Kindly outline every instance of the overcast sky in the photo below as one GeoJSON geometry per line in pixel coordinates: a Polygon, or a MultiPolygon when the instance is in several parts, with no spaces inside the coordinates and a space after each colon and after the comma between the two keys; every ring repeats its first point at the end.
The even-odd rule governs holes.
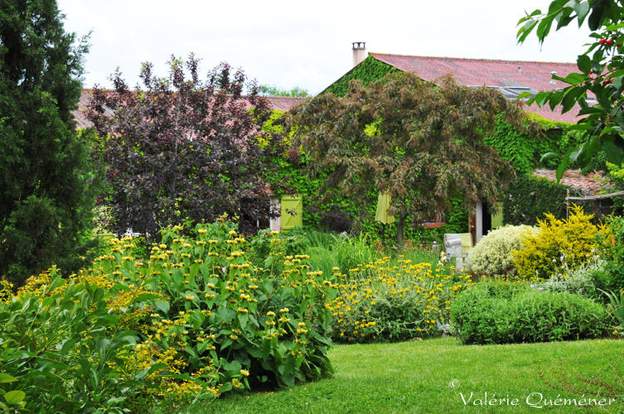
{"type": "Polygon", "coordinates": [[[534,40],[518,46],[515,41],[516,23],[526,9],[547,8],[550,0],[440,0],[436,1],[360,0],[269,1],[131,0],[59,0],[60,7],[66,16],[66,28],[81,35],[92,31],[90,54],[86,57],[85,86],[98,84],[109,87],[108,76],[118,66],[132,85],[136,83],[141,61],[152,61],[160,73],[164,75],[165,63],[172,53],[182,57],[193,51],[202,61],[202,69],[206,71],[223,61],[244,69],[248,75],[262,84],[268,84],[287,89],[298,86],[316,94],[351,68],[351,41],[366,41],[368,51],[403,54],[482,58],[574,62],[587,38],[587,33],[572,26],[550,36],[542,47],[534,40]]]}

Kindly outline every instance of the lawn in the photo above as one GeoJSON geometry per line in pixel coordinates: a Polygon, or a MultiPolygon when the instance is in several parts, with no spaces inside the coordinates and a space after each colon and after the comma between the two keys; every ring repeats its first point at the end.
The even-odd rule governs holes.
{"type": "MultiPolygon", "coordinates": [[[[392,413],[515,412],[540,412],[527,404],[526,399],[531,392],[530,401],[536,405],[545,405],[559,397],[576,399],[580,403],[583,397],[617,399],[610,407],[591,407],[590,412],[624,412],[624,340],[599,340],[553,343],[507,345],[462,346],[453,338],[436,339],[389,344],[349,345],[335,346],[330,355],[336,372],[333,377],[282,391],[229,396],[215,402],[189,408],[186,412],[201,413],[392,413]],[[486,392],[490,401],[494,398],[508,398],[498,406],[465,405],[461,397],[483,400],[486,392]],[[512,406],[514,397],[518,399],[518,406],[512,406]]],[[[560,407],[543,407],[549,412],[587,412],[588,408],[560,407]]]]}

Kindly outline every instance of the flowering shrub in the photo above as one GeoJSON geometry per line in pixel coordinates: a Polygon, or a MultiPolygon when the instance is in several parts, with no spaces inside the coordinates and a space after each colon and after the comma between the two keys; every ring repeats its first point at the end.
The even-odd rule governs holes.
{"type": "Polygon", "coordinates": [[[498,275],[506,275],[515,273],[512,257],[512,251],[520,248],[522,239],[535,232],[533,227],[525,225],[521,225],[517,226],[507,225],[489,233],[477,243],[477,245],[469,251],[468,260],[472,271],[478,274],[491,276],[498,275]]]}
{"type": "Polygon", "coordinates": [[[111,279],[81,276],[66,280],[61,278],[56,267],[49,270],[31,279],[16,295],[6,296],[0,305],[0,378],[8,379],[13,390],[22,392],[21,407],[31,412],[89,412],[94,411],[118,413],[131,406],[130,401],[135,400],[150,386],[149,376],[151,367],[139,368],[128,364],[127,356],[132,354],[138,336],[124,327],[124,320],[131,315],[129,310],[108,311],[113,297],[107,291],[116,285],[111,279]]]}
{"type": "Polygon", "coordinates": [[[546,292],[533,289],[527,284],[503,282],[481,282],[461,293],[452,304],[451,313],[454,332],[462,342],[467,344],[543,342],[603,337],[609,333],[610,319],[604,307],[600,304],[575,294],[546,292]]]}
{"type": "Polygon", "coordinates": [[[339,295],[327,305],[335,318],[333,336],[336,341],[345,342],[367,342],[388,340],[393,341],[434,336],[440,334],[449,319],[449,308],[451,299],[471,282],[469,276],[436,270],[430,263],[414,263],[410,260],[404,259],[393,262],[387,257],[350,270],[348,275],[342,274],[337,267],[333,273],[338,282],[339,295]]]}
{"type": "Polygon", "coordinates": [[[599,246],[598,236],[604,231],[591,222],[593,215],[584,213],[581,207],[574,206],[571,213],[567,219],[558,219],[550,213],[546,214],[545,219],[538,221],[538,232],[523,239],[521,247],[512,253],[513,261],[519,276],[529,279],[539,278],[545,279],[559,272],[563,265],[571,269],[577,267],[590,260],[595,254],[599,246]]]}
{"type": "Polygon", "coordinates": [[[59,278],[54,270],[31,279],[19,293],[0,306],[0,364],[27,394],[29,407],[38,411],[70,412],[96,410],[112,411],[126,409],[139,398],[215,397],[235,389],[249,389],[259,385],[274,387],[287,386],[323,376],[332,370],[326,354],[330,344],[331,314],[324,304],[332,299],[333,287],[319,273],[310,271],[306,256],[285,256],[281,273],[251,265],[247,257],[248,241],[236,233],[232,224],[222,223],[199,225],[187,236],[179,226],[164,230],[161,244],[152,246],[148,258],[135,255],[137,242],[130,238],[112,239],[110,253],[96,259],[93,266],[66,280],[59,278]]]}

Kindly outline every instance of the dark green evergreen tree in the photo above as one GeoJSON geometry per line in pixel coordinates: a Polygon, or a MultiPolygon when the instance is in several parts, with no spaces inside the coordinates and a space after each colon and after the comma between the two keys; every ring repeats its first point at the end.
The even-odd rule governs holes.
{"type": "Polygon", "coordinates": [[[65,32],[63,25],[63,15],[59,10],[55,0],[0,0],[0,275],[19,282],[31,273],[39,271],[55,263],[68,270],[77,265],[82,239],[89,222],[94,198],[89,184],[95,176],[90,169],[88,149],[81,134],[76,133],[72,112],[76,107],[81,93],[82,57],[87,50],[86,42],[77,40],[75,34],[65,32]]]}

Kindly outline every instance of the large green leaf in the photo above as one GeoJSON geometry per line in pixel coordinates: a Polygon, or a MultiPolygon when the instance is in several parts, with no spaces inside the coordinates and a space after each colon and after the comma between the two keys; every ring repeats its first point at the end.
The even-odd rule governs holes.
{"type": "Polygon", "coordinates": [[[11,390],[13,391],[9,391],[4,394],[4,398],[6,402],[12,405],[18,405],[23,402],[26,396],[25,392],[24,392],[20,390],[11,390]]]}
{"type": "Polygon", "coordinates": [[[581,1],[576,1],[574,8],[577,16],[578,22],[578,26],[581,27],[589,12],[590,8],[589,2],[585,0],[581,1]]]}
{"type": "Polygon", "coordinates": [[[597,30],[601,26],[604,14],[606,11],[608,4],[608,0],[595,0],[592,4],[592,11],[588,21],[588,25],[591,30],[597,30]]]}
{"type": "Polygon", "coordinates": [[[17,380],[17,378],[13,377],[13,376],[6,373],[0,373],[0,384],[5,383],[9,383],[16,382],[17,380]]]}
{"type": "Polygon", "coordinates": [[[577,65],[580,70],[584,73],[588,75],[591,70],[592,64],[590,57],[584,54],[583,55],[579,55],[577,59],[577,65]]]}

